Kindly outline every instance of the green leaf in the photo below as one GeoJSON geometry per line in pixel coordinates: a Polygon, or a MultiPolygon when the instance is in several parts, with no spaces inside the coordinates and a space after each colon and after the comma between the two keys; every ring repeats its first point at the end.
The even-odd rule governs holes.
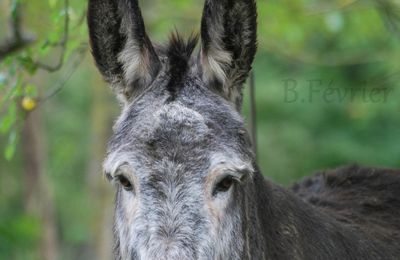
{"type": "Polygon", "coordinates": [[[51,43],[47,38],[38,50],[38,54],[39,52],[40,56],[44,56],[43,57],[47,55],[49,51],[50,49],[51,51],[51,43]]]}
{"type": "Polygon", "coordinates": [[[36,86],[32,84],[28,84],[25,88],[25,96],[28,96],[33,98],[37,97],[38,93],[37,88],[36,86]]]}
{"type": "Polygon", "coordinates": [[[0,121],[0,133],[4,134],[8,132],[14,124],[16,121],[17,115],[17,111],[15,102],[11,102],[10,104],[7,112],[8,112],[0,121]]]}
{"type": "Polygon", "coordinates": [[[18,11],[17,13],[19,2],[19,0],[13,0],[11,4],[11,15],[12,19],[15,19],[13,20],[17,19],[17,15],[18,11]]]}
{"type": "Polygon", "coordinates": [[[26,71],[32,75],[36,72],[37,68],[37,67],[32,57],[28,55],[22,55],[18,57],[18,62],[19,60],[20,65],[22,65],[26,71]]]}
{"type": "Polygon", "coordinates": [[[59,0],[49,0],[49,3],[50,7],[54,8],[56,5],[58,1],[59,0]]]}
{"type": "Polygon", "coordinates": [[[17,142],[17,134],[15,130],[13,131],[11,131],[9,136],[9,140],[5,150],[5,157],[7,161],[10,161],[13,157],[15,153],[17,142]]]}
{"type": "Polygon", "coordinates": [[[2,103],[6,103],[6,102],[15,98],[22,95],[22,80],[21,78],[17,78],[10,88],[8,88],[6,94],[2,97],[1,102],[2,103]]]}

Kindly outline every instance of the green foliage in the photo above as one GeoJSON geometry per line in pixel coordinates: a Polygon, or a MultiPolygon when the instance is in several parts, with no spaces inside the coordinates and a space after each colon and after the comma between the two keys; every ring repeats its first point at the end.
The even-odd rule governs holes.
{"type": "Polygon", "coordinates": [[[309,65],[298,67],[283,60],[279,57],[263,52],[257,58],[255,69],[257,91],[258,123],[258,141],[260,165],[267,176],[281,183],[288,184],[301,177],[308,175],[316,170],[334,167],[344,164],[357,163],[390,167],[399,167],[400,149],[395,140],[400,140],[400,120],[398,115],[400,108],[398,101],[400,97],[399,79],[400,75],[390,63],[368,64],[330,67],[309,65]],[[286,100],[285,80],[292,79],[297,82],[297,98],[290,97],[286,100]],[[323,94],[330,89],[344,93],[348,93],[346,98],[332,96],[331,100],[325,100],[323,94]],[[316,92],[311,92],[310,80],[322,80],[321,85],[317,85],[316,92]],[[369,97],[375,90],[379,90],[381,95],[379,100],[374,100],[369,97]],[[388,92],[387,101],[383,99],[384,90],[388,92]],[[351,90],[356,94],[353,100],[350,96],[351,90]]]}
{"type": "Polygon", "coordinates": [[[4,15],[9,16],[11,20],[17,20],[24,12],[24,23],[22,23],[23,29],[17,26],[21,21],[16,22],[14,30],[19,30],[18,34],[22,34],[26,31],[32,31],[36,41],[19,52],[12,53],[2,60],[0,66],[0,110],[1,114],[0,123],[0,134],[3,136],[9,136],[9,141],[5,149],[5,157],[9,160],[13,157],[17,142],[17,133],[21,130],[19,126],[23,123],[24,118],[29,111],[21,105],[21,100],[25,97],[29,97],[40,103],[47,100],[46,93],[51,90],[46,89],[34,83],[40,81],[39,76],[41,71],[55,72],[62,68],[65,63],[69,61],[73,53],[85,51],[86,44],[86,26],[84,26],[85,10],[85,4],[76,1],[74,2],[66,0],[62,1],[54,0],[38,4],[23,0],[12,0],[9,4],[9,10],[1,10],[4,15]],[[38,20],[43,24],[50,24],[51,28],[41,28],[44,26],[35,26],[38,20]],[[33,15],[39,13],[40,19],[33,15]]]}
{"type": "Polygon", "coordinates": [[[37,241],[39,237],[41,230],[38,220],[34,218],[27,216],[22,215],[15,218],[9,219],[2,219],[2,222],[0,222],[0,256],[4,259],[13,259],[15,250],[20,251],[19,255],[27,257],[30,253],[28,252],[35,246],[37,245],[37,241]]]}

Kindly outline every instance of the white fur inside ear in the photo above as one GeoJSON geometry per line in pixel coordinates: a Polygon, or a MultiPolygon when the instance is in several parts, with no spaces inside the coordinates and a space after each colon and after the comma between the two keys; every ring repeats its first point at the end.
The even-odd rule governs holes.
{"type": "Polygon", "coordinates": [[[239,110],[240,110],[242,102],[242,91],[244,83],[249,74],[254,57],[256,46],[256,5],[254,0],[246,1],[241,0],[233,1],[208,0],[206,4],[206,9],[203,15],[203,28],[202,26],[203,45],[201,53],[201,60],[203,75],[203,80],[207,83],[211,83],[216,79],[221,85],[222,89],[221,94],[239,110]],[[229,37],[228,42],[225,42],[225,37],[229,37]]]}
{"type": "Polygon", "coordinates": [[[128,85],[138,78],[145,80],[143,81],[148,83],[151,79],[150,68],[150,64],[148,52],[147,48],[140,48],[136,42],[129,37],[126,43],[125,48],[121,52],[118,57],[118,61],[122,63],[126,82],[128,85]]]}
{"type": "Polygon", "coordinates": [[[232,54],[224,49],[223,41],[221,37],[224,35],[225,29],[223,25],[222,17],[218,16],[214,16],[213,26],[208,28],[210,37],[212,39],[209,44],[207,50],[202,49],[201,56],[204,75],[203,76],[206,81],[210,81],[216,78],[219,81],[224,85],[225,85],[228,75],[226,75],[228,68],[231,64],[232,60],[232,54]]]}
{"type": "Polygon", "coordinates": [[[231,64],[232,60],[231,53],[222,49],[220,46],[214,43],[210,48],[207,53],[202,52],[202,59],[204,75],[204,80],[209,81],[215,78],[219,81],[225,86],[227,79],[226,70],[227,72],[227,67],[231,64]]]}

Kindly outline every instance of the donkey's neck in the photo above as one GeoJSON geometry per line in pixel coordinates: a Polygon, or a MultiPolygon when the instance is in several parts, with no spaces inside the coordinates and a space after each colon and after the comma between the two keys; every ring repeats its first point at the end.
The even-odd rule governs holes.
{"type": "MultiPolygon", "coordinates": [[[[261,235],[255,240],[262,241],[263,245],[255,241],[250,241],[256,247],[261,247],[264,255],[257,256],[253,256],[252,259],[348,259],[349,255],[355,257],[350,259],[384,259],[383,255],[384,253],[380,245],[367,238],[366,234],[362,234],[357,228],[340,222],[333,217],[323,212],[319,209],[305,202],[298,198],[291,192],[264,179],[260,173],[256,173],[254,181],[255,185],[254,201],[258,204],[254,208],[257,223],[253,231],[261,235]]],[[[260,252],[257,248],[253,248],[252,252],[260,252]]]]}

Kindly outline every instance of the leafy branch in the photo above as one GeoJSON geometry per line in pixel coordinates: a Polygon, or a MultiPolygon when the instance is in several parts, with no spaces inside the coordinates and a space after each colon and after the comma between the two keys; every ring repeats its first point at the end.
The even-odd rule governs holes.
{"type": "Polygon", "coordinates": [[[64,63],[66,50],[67,50],[67,45],[69,38],[70,21],[69,10],[69,0],[64,0],[64,33],[62,38],[59,42],[51,44],[54,46],[60,46],[61,48],[61,53],[59,57],[58,62],[54,65],[50,65],[43,63],[39,61],[35,62],[34,65],[37,69],[38,68],[45,70],[49,72],[53,72],[57,71],[61,69],[64,63]]]}
{"type": "Polygon", "coordinates": [[[22,33],[21,18],[21,9],[19,1],[13,1],[10,19],[9,23],[10,25],[11,37],[3,41],[5,42],[0,43],[0,61],[9,55],[21,50],[27,47],[35,41],[35,37],[22,33]]]}
{"type": "MultiPolygon", "coordinates": [[[[10,38],[0,44],[0,86],[0,134],[8,136],[9,141],[5,149],[5,155],[7,159],[12,159],[18,140],[19,134],[21,127],[29,113],[34,110],[59,93],[65,86],[84,58],[88,48],[86,42],[86,38],[82,35],[87,32],[81,29],[81,25],[84,24],[86,11],[79,17],[72,18],[73,11],[70,0],[64,0],[60,9],[51,9],[55,23],[52,31],[50,31],[46,39],[37,38],[23,33],[23,26],[22,19],[24,14],[21,10],[21,0],[12,0],[10,11],[10,38]],[[67,66],[69,67],[56,83],[45,91],[43,90],[43,86],[36,86],[33,79],[38,75],[40,70],[51,73],[59,71],[67,66]],[[57,49],[57,57],[55,63],[47,62],[46,59],[52,57],[50,52],[57,49]],[[43,40],[45,44],[32,44],[43,40]],[[73,26],[71,21],[75,21],[73,26]]],[[[55,2],[49,2],[50,7],[54,7],[55,2]]]]}

